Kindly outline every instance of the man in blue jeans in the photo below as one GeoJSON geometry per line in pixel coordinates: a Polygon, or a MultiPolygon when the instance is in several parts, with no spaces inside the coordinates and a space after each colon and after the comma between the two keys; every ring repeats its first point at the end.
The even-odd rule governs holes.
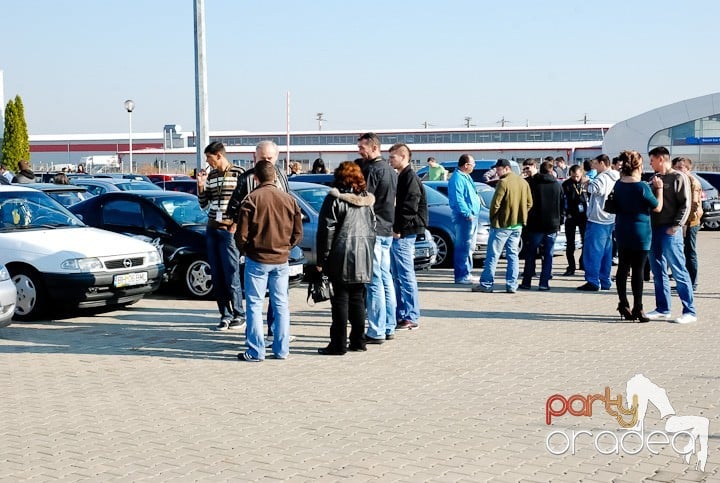
{"type": "Polygon", "coordinates": [[[619,178],[619,173],[611,168],[611,161],[607,155],[602,154],[591,160],[591,166],[598,174],[587,183],[587,191],[589,198],[587,209],[587,222],[582,256],[583,260],[585,284],[576,288],[581,291],[592,291],[607,290],[611,289],[612,249],[612,234],[614,229],[615,215],[604,211],[605,203],[619,178]]]}
{"type": "Polygon", "coordinates": [[[389,164],[398,172],[397,187],[393,228],[393,240],[391,250],[391,265],[397,299],[396,317],[397,321],[396,330],[410,330],[419,328],[420,309],[418,287],[414,267],[414,248],[416,236],[425,232],[428,217],[427,202],[424,186],[410,165],[411,151],[407,145],[398,142],[390,148],[389,164]]]}
{"type": "Polygon", "coordinates": [[[503,249],[506,250],[507,265],[506,276],[506,293],[515,293],[518,285],[519,263],[519,244],[523,225],[527,223],[529,210],[534,206],[529,184],[517,174],[513,173],[509,161],[501,158],[496,163],[494,167],[500,178],[495,190],[490,206],[490,220],[491,226],[489,236],[486,261],[480,280],[480,284],[472,288],[472,292],[482,292],[489,293],[493,292],[495,273],[498,261],[503,249]]]}
{"type": "Polygon", "coordinates": [[[259,186],[245,197],[240,207],[238,229],[238,244],[245,254],[245,292],[247,316],[246,338],[247,350],[238,354],[238,358],[243,361],[258,362],[265,359],[265,342],[263,334],[262,312],[266,290],[269,290],[270,302],[275,314],[272,349],[274,357],[278,359],[287,359],[289,352],[289,321],[288,289],[289,269],[288,262],[290,251],[302,238],[302,220],[299,206],[293,197],[277,188],[275,167],[270,161],[259,161],[255,166],[254,174],[259,186]]]}
{"type": "Polygon", "coordinates": [[[470,155],[464,154],[459,157],[457,168],[450,177],[448,184],[448,196],[455,233],[455,242],[453,258],[454,278],[456,284],[472,284],[477,283],[478,279],[472,276],[473,261],[472,257],[475,245],[475,239],[478,226],[478,217],[480,209],[480,202],[474,182],[469,173],[473,171],[475,164],[474,158],[470,155]]]}
{"type": "Polygon", "coordinates": [[[668,266],[676,282],[677,292],[683,307],[682,315],[672,321],[681,324],[694,323],[697,319],[692,283],[686,267],[682,228],[686,223],[690,213],[692,197],[690,183],[686,175],[671,168],[669,151],[660,145],[649,152],[651,166],[663,183],[663,206],[659,213],[651,213],[652,237],[649,258],[654,280],[656,309],[646,315],[650,320],[671,320],[671,298],[668,266]]]}
{"type": "Polygon", "coordinates": [[[390,252],[392,241],[395,201],[397,185],[397,174],[380,155],[381,141],[375,133],[364,133],[358,140],[358,150],[363,161],[361,167],[367,186],[367,191],[375,196],[374,210],[376,215],[376,242],[374,247],[373,268],[371,282],[367,286],[367,303],[368,326],[366,336],[366,344],[382,344],[386,340],[393,339],[396,326],[396,296],[391,273],[390,252]]]}
{"type": "Polygon", "coordinates": [[[202,170],[197,175],[198,200],[202,208],[208,210],[208,221],[206,231],[208,262],[210,266],[214,294],[220,314],[220,321],[215,330],[225,330],[239,328],[244,324],[244,312],[242,304],[242,291],[239,270],[239,253],[232,235],[236,230],[236,224],[233,219],[225,214],[230,199],[243,170],[227,161],[225,147],[219,142],[212,142],[205,148],[206,161],[212,169],[208,175],[202,170]]]}

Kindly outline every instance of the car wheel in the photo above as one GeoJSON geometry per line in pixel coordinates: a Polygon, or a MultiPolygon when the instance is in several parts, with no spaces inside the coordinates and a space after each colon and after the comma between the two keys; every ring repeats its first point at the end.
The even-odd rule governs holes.
{"type": "Polygon", "coordinates": [[[207,261],[199,259],[193,261],[186,266],[183,272],[183,283],[185,291],[191,296],[199,298],[207,297],[212,291],[213,285],[210,267],[207,261]]]}
{"type": "Polygon", "coordinates": [[[437,246],[438,251],[434,267],[448,267],[452,266],[453,252],[453,245],[452,241],[447,234],[439,232],[431,231],[433,239],[437,246]]]}
{"type": "Polygon", "coordinates": [[[720,221],[714,220],[713,221],[705,222],[704,221],[703,226],[705,229],[712,230],[716,230],[720,229],[720,221]]]}
{"type": "Polygon", "coordinates": [[[36,271],[26,268],[22,268],[12,272],[12,279],[16,287],[17,295],[17,299],[14,318],[21,320],[32,320],[40,317],[46,306],[46,291],[38,273],[36,271]]]}

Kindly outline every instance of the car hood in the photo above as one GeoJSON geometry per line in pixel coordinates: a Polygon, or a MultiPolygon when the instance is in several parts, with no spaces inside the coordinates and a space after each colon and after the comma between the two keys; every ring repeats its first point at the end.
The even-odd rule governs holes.
{"type": "Polygon", "coordinates": [[[4,264],[8,261],[26,259],[20,254],[32,254],[35,256],[57,256],[60,252],[68,257],[102,257],[145,252],[155,250],[152,245],[130,237],[91,227],[76,227],[73,228],[37,229],[0,233],[0,258],[4,264]]]}

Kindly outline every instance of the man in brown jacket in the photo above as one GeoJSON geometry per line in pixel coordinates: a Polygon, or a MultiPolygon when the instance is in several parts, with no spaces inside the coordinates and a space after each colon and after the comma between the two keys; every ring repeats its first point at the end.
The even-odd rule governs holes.
{"type": "Polygon", "coordinates": [[[289,353],[289,322],[288,289],[289,269],[288,262],[290,249],[302,239],[302,222],[300,208],[292,196],[279,190],[275,185],[275,167],[269,161],[259,161],[255,166],[254,175],[259,186],[245,198],[240,208],[237,238],[238,245],[245,255],[245,266],[246,332],[247,350],[238,354],[240,360],[252,362],[262,361],[265,357],[265,343],[263,335],[262,312],[266,289],[269,290],[270,302],[275,314],[272,349],[275,359],[286,359],[289,353]]]}

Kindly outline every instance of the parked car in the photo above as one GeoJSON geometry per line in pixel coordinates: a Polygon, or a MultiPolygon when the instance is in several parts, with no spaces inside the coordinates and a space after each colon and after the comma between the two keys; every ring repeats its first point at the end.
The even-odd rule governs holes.
{"type": "Polygon", "coordinates": [[[154,183],[162,182],[166,181],[183,180],[192,180],[191,176],[184,174],[149,174],[145,176],[150,181],[154,183]]]}
{"type": "Polygon", "coordinates": [[[71,179],[71,184],[86,187],[87,191],[94,195],[102,194],[107,192],[120,191],[137,191],[141,190],[162,191],[162,188],[150,182],[132,179],[116,178],[110,178],[81,177],[71,179]]]}
{"type": "Polygon", "coordinates": [[[192,194],[197,195],[197,181],[193,179],[187,179],[189,180],[181,179],[183,180],[159,181],[154,182],[157,186],[166,191],[174,191],[188,193],[192,194]]]}
{"type": "MultiPolygon", "coordinates": [[[[474,170],[470,174],[472,179],[477,182],[486,183],[494,186],[497,180],[493,181],[487,181],[484,179],[484,175],[493,168],[497,161],[495,160],[481,160],[475,160],[474,170]]],[[[452,174],[457,167],[457,161],[448,161],[439,163],[448,171],[448,176],[452,174]]],[[[417,170],[418,176],[424,181],[426,180],[429,168],[427,165],[417,170]]],[[[519,164],[511,159],[510,163],[512,171],[519,175],[521,173],[519,164]]]]}
{"type": "Polygon", "coordinates": [[[58,310],[69,308],[129,305],[138,301],[146,294],[158,288],[164,272],[164,267],[157,250],[151,244],[87,226],[60,204],[42,192],[19,185],[0,186],[0,262],[6,266],[17,289],[16,318],[21,319],[37,318],[45,314],[52,316],[58,310]]]}
{"type": "Polygon", "coordinates": [[[103,179],[121,179],[139,181],[144,181],[150,183],[151,181],[148,176],[136,173],[95,173],[90,175],[91,177],[103,179]]]}
{"type": "MultiPolygon", "coordinates": [[[[197,197],[186,193],[158,191],[112,192],[103,194],[71,207],[72,212],[82,217],[84,222],[92,226],[142,239],[151,243],[161,252],[166,269],[166,281],[182,288],[189,296],[201,298],[210,296],[213,286],[207,255],[206,236],[207,212],[201,209],[197,197]]],[[[290,286],[297,285],[302,279],[305,260],[301,249],[297,247],[291,251],[290,262],[290,286]]]]}
{"type": "MultiPolygon", "coordinates": [[[[298,174],[289,183],[291,192],[297,200],[303,215],[303,239],[300,244],[308,261],[308,266],[311,270],[317,262],[316,240],[319,212],[323,202],[330,188],[324,185],[312,183],[298,182],[294,181],[298,174]]],[[[429,231],[416,237],[414,266],[417,271],[428,268],[434,264],[438,250],[429,231]]],[[[328,176],[326,175],[312,175],[316,176],[328,176]]]]}
{"type": "Polygon", "coordinates": [[[12,280],[8,271],[4,265],[0,264],[0,327],[6,327],[11,323],[15,310],[17,293],[15,285],[12,280]]]}
{"type": "MultiPolygon", "coordinates": [[[[720,229],[720,200],[718,190],[704,177],[700,174],[696,173],[692,173],[700,183],[703,190],[701,196],[703,211],[703,215],[701,219],[701,227],[711,230],[715,230],[720,229]]],[[[644,172],[642,175],[642,180],[647,182],[656,174],[653,172],[644,172]]]]}
{"type": "Polygon", "coordinates": [[[93,195],[87,191],[85,187],[71,184],[69,185],[65,185],[50,183],[29,183],[22,186],[33,188],[43,192],[67,208],[72,205],[81,201],[91,198],[93,195]]]}

